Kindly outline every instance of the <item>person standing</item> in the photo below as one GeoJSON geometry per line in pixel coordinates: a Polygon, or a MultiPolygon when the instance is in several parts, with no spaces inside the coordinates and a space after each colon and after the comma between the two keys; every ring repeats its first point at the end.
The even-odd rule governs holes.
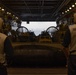
{"type": "MultiPolygon", "coordinates": [[[[7,71],[7,66],[11,64],[13,59],[13,48],[9,38],[7,37],[9,36],[7,36],[1,32],[0,33],[0,75],[7,75],[8,74],[7,71]]],[[[0,18],[0,28],[1,26],[0,31],[2,30],[3,19],[1,18],[0,18]]]]}
{"type": "Polygon", "coordinates": [[[76,13],[73,14],[73,19],[74,23],[75,24],[69,25],[64,37],[62,45],[63,45],[63,50],[65,54],[67,61],[68,75],[76,75],[76,13]]]}

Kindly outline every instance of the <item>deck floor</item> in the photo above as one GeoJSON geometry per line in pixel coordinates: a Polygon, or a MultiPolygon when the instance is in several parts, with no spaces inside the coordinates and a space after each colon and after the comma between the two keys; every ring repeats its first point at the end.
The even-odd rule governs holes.
{"type": "Polygon", "coordinates": [[[67,75],[67,68],[8,68],[8,75],[67,75]]]}

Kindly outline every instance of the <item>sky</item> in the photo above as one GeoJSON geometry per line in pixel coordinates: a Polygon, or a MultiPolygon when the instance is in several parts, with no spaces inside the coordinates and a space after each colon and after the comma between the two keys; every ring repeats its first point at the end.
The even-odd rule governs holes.
{"type": "Polygon", "coordinates": [[[21,26],[27,27],[26,28],[30,31],[32,31],[36,34],[34,35],[38,35],[42,32],[40,31],[45,31],[48,27],[53,26],[57,27],[56,26],[56,22],[41,22],[43,21],[39,22],[34,21],[36,22],[31,21],[33,22],[29,22],[29,24],[26,23],[28,22],[23,21],[22,22],[21,26]]]}

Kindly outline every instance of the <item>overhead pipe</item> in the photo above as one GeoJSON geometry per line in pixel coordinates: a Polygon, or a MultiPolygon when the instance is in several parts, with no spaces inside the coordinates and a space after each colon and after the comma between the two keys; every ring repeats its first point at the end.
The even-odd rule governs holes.
{"type": "Polygon", "coordinates": [[[63,7],[68,4],[71,0],[64,0],[57,10],[56,9],[55,13],[52,13],[54,14],[50,17],[53,18],[54,15],[55,17],[55,14],[59,12],[62,8],[63,7]]]}
{"type": "Polygon", "coordinates": [[[44,0],[42,2],[41,10],[41,14],[43,14],[43,12],[44,0]]]}

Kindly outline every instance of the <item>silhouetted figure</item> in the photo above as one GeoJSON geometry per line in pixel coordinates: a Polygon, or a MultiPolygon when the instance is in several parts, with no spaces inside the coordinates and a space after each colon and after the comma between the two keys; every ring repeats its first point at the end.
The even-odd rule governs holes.
{"type": "Polygon", "coordinates": [[[66,32],[64,37],[63,44],[62,44],[64,48],[63,49],[63,50],[65,54],[67,59],[68,71],[68,75],[76,75],[76,13],[74,13],[73,18],[74,24],[73,25],[69,25],[69,26],[66,32]]]}
{"type": "Polygon", "coordinates": [[[13,48],[9,39],[5,34],[1,33],[2,31],[2,27],[3,21],[1,17],[0,20],[0,28],[1,26],[0,31],[1,31],[0,34],[0,75],[7,75],[7,66],[11,64],[13,59],[12,60],[13,56],[13,48]]]}

